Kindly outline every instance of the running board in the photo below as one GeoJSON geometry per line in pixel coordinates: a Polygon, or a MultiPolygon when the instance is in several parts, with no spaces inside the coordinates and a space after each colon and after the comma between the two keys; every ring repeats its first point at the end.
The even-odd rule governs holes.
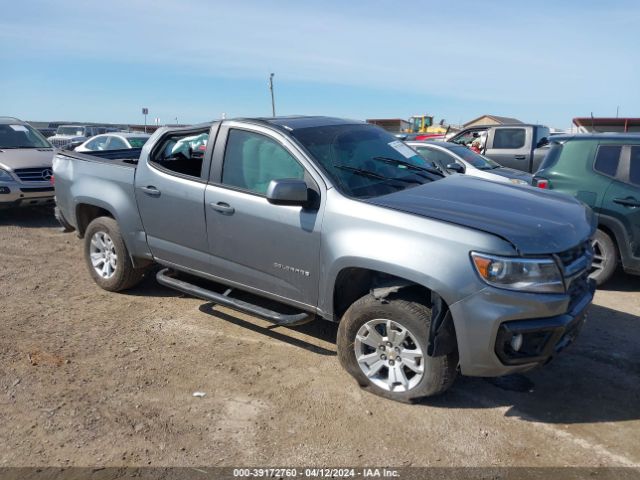
{"type": "Polygon", "coordinates": [[[311,315],[303,312],[295,314],[283,314],[237,299],[232,298],[228,296],[233,289],[227,289],[224,294],[219,293],[206,289],[171,276],[172,272],[169,268],[164,268],[157,273],[156,278],[159,283],[166,286],[201,299],[208,300],[242,312],[261,317],[276,324],[286,326],[292,326],[304,323],[310,320],[311,315]]]}

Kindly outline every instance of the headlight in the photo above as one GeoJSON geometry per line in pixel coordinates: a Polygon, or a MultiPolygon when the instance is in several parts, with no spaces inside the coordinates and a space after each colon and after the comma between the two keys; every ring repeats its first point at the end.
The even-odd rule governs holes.
{"type": "Polygon", "coordinates": [[[514,257],[503,257],[471,252],[472,260],[477,272],[485,282],[495,287],[513,290],[541,293],[564,293],[565,290],[561,273],[555,261],[550,258],[529,259],[514,257]]]}
{"type": "Polygon", "coordinates": [[[0,181],[12,181],[13,179],[9,173],[7,171],[0,169],[0,181]]]}
{"type": "Polygon", "coordinates": [[[519,179],[511,178],[509,180],[512,184],[521,185],[530,185],[527,181],[519,179]]]}

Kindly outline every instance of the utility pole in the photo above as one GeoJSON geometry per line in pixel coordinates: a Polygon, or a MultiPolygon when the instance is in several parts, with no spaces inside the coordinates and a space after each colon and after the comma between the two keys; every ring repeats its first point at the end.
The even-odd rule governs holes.
{"type": "Polygon", "coordinates": [[[269,87],[271,95],[272,111],[272,116],[274,117],[276,116],[275,105],[274,95],[273,82],[274,73],[270,73],[269,82],[269,87]]]}
{"type": "Polygon", "coordinates": [[[619,106],[617,106],[616,111],[616,118],[620,117],[619,116],[619,106]]]}

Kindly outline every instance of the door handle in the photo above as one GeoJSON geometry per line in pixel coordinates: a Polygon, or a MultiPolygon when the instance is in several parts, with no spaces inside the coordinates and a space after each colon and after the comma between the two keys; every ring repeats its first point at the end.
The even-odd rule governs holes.
{"type": "Polygon", "coordinates": [[[140,187],[141,190],[146,194],[153,197],[159,197],[161,194],[160,190],[153,186],[147,186],[145,187],[140,187]]]}
{"type": "Polygon", "coordinates": [[[223,202],[219,202],[217,203],[211,203],[209,204],[212,209],[219,212],[224,214],[229,215],[233,214],[236,210],[228,204],[223,202]]]}
{"type": "Polygon", "coordinates": [[[626,198],[617,198],[613,199],[613,202],[624,206],[633,208],[634,207],[640,207],[640,201],[639,201],[632,197],[628,197],[626,198]]]}
{"type": "Polygon", "coordinates": [[[526,156],[524,155],[516,155],[514,158],[517,160],[525,160],[526,158],[526,156]]]}

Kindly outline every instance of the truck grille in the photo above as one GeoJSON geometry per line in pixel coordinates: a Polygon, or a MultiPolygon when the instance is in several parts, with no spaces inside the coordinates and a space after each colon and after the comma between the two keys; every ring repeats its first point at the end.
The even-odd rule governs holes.
{"type": "Polygon", "coordinates": [[[565,279],[567,291],[570,297],[569,312],[576,305],[589,290],[589,278],[593,256],[593,250],[590,239],[573,248],[555,255],[563,267],[563,275],[565,279]]]}
{"type": "Polygon", "coordinates": [[[71,139],[50,139],[49,142],[58,148],[61,148],[73,142],[72,141],[71,139]]]}
{"type": "Polygon", "coordinates": [[[37,182],[50,181],[52,174],[52,167],[40,167],[38,168],[31,168],[17,169],[13,171],[18,177],[21,181],[28,182],[37,182]]]}

